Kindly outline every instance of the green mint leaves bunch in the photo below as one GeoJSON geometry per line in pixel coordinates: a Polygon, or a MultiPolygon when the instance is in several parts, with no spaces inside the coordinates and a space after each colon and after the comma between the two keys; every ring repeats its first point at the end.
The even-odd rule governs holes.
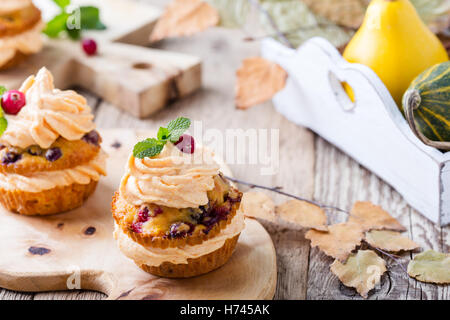
{"type": "MultiPolygon", "coordinates": [[[[0,106],[0,136],[3,134],[6,129],[8,124],[7,120],[4,115],[3,109],[0,106]]],[[[0,86],[0,102],[3,95],[3,94],[7,92],[7,90],[4,86],[0,86]]]]}
{"type": "Polygon", "coordinates": [[[146,157],[153,157],[161,153],[162,150],[167,142],[176,143],[187,129],[191,126],[191,119],[180,117],[174,120],[173,120],[168,123],[167,127],[160,127],[157,134],[157,138],[149,138],[137,143],[134,147],[133,152],[133,156],[137,158],[142,159],[146,157]]]}
{"type": "Polygon", "coordinates": [[[107,27],[101,22],[99,8],[92,6],[81,6],[71,12],[69,10],[70,0],[52,0],[61,8],[61,12],[48,22],[46,27],[43,32],[51,38],[56,38],[65,33],[74,40],[80,40],[82,30],[103,30],[107,27]]]}

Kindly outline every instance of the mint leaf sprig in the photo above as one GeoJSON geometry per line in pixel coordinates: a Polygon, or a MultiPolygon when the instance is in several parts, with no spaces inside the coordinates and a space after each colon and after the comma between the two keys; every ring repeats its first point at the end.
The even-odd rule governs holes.
{"type": "Polygon", "coordinates": [[[139,142],[134,146],[133,152],[133,156],[137,158],[142,159],[146,157],[153,157],[161,153],[162,150],[167,142],[176,143],[187,129],[191,126],[191,119],[180,117],[176,119],[171,121],[170,121],[166,127],[160,127],[157,134],[157,138],[149,138],[139,142]]]}
{"type": "MultiPolygon", "coordinates": [[[[7,128],[8,124],[7,120],[4,115],[3,109],[1,107],[0,110],[0,136],[2,135],[7,128]]],[[[4,86],[0,86],[0,102],[2,101],[2,97],[7,91],[7,90],[4,86]]]]}
{"type": "Polygon", "coordinates": [[[80,39],[82,30],[103,30],[107,27],[101,22],[99,8],[92,6],[79,6],[79,17],[73,12],[69,12],[68,7],[70,4],[70,0],[53,0],[61,10],[61,12],[48,22],[43,32],[51,38],[56,38],[63,34],[66,34],[74,40],[80,39]],[[72,25],[69,28],[69,22],[79,22],[79,28],[72,25]],[[71,21],[77,19],[80,21],[71,21]]]}

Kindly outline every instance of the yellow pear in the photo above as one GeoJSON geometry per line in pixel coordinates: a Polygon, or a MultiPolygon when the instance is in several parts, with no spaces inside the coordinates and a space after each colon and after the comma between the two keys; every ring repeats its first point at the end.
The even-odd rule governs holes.
{"type": "Polygon", "coordinates": [[[346,47],[343,55],[346,60],[353,63],[361,63],[371,68],[381,79],[390,92],[396,103],[401,108],[401,98],[413,79],[428,67],[448,60],[448,55],[442,44],[421,20],[415,9],[409,0],[372,0],[366,12],[363,24],[346,47]]]}

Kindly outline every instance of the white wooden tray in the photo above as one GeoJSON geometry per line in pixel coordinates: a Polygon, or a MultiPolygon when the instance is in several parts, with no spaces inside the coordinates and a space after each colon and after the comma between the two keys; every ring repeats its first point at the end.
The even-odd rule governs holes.
{"type": "Polygon", "coordinates": [[[445,153],[425,145],[414,135],[385,86],[376,74],[369,68],[363,65],[348,63],[327,40],[320,38],[312,38],[296,50],[288,48],[273,39],[265,39],[262,44],[262,56],[279,64],[290,74],[285,88],[273,98],[276,109],[293,122],[311,129],[338,147],[393,186],[404,197],[408,203],[432,221],[443,226],[450,223],[450,152],[445,153]],[[356,102],[352,103],[341,86],[344,80],[354,89],[356,102]]]}

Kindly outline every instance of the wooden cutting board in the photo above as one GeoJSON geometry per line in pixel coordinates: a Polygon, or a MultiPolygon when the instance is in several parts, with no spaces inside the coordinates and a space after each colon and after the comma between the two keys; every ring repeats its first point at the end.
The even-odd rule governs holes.
{"type": "MultiPolygon", "coordinates": [[[[97,190],[83,207],[67,213],[46,217],[28,217],[11,213],[0,207],[0,287],[12,290],[33,292],[75,289],[87,289],[100,291],[108,295],[108,299],[272,299],[274,295],[277,275],[275,250],[270,237],[263,227],[255,220],[246,219],[246,228],[241,234],[235,253],[226,265],[208,274],[190,279],[164,279],[145,273],[119,251],[113,238],[113,221],[110,211],[110,205],[112,194],[118,187],[128,155],[136,141],[150,136],[148,131],[135,131],[124,129],[99,130],[104,140],[102,146],[110,156],[108,160],[108,176],[100,180],[97,190]]],[[[230,174],[227,167],[223,166],[222,171],[226,174],[230,174]]]]}
{"type": "MultiPolygon", "coordinates": [[[[149,34],[161,13],[159,9],[144,3],[131,0],[99,0],[93,1],[74,0],[71,2],[78,5],[93,4],[100,8],[102,20],[108,28],[103,31],[90,31],[83,34],[87,37],[95,38],[98,43],[98,55],[89,58],[81,48],[80,42],[76,41],[56,39],[46,39],[43,51],[32,56],[21,65],[13,69],[0,72],[0,84],[10,89],[17,88],[28,76],[37,72],[44,65],[54,74],[56,87],[63,89],[75,85],[83,87],[136,117],[145,118],[162,108],[170,102],[194,92],[201,86],[201,63],[199,58],[187,55],[142,47],[149,44],[149,34]]],[[[48,19],[55,14],[55,6],[49,0],[35,0],[36,4],[41,8],[44,18],[48,19]]]]}

